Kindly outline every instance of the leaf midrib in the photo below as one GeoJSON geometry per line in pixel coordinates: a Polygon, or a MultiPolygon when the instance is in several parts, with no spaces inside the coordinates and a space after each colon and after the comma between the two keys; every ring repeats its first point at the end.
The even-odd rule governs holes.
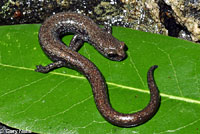
{"type": "MultiPolygon", "coordinates": [[[[163,93],[160,93],[160,96],[175,100],[181,101],[189,103],[199,104],[200,106],[200,101],[198,100],[193,99],[184,97],[176,96],[163,93]]],[[[123,85],[114,83],[112,82],[105,82],[109,85],[115,86],[118,87],[125,89],[131,90],[144,93],[148,93],[149,95],[149,91],[148,90],[138,89],[140,88],[135,88],[128,86],[123,85]]],[[[78,76],[69,74],[65,74],[56,72],[50,72],[50,74],[58,75],[63,76],[65,76],[78,79],[85,79],[86,81],[86,78],[82,76],[78,76]]],[[[0,63],[0,66],[12,68],[24,70],[34,71],[34,69],[30,68],[16,66],[4,64],[0,63]]]]}

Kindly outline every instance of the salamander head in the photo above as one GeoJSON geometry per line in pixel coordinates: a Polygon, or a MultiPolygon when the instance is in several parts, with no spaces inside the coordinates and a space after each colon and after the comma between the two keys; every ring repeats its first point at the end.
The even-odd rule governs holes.
{"type": "Polygon", "coordinates": [[[111,60],[118,61],[124,60],[127,56],[126,53],[127,48],[125,44],[123,43],[125,42],[119,42],[119,44],[118,44],[114,47],[110,47],[106,49],[106,57],[111,60]]]}
{"type": "Polygon", "coordinates": [[[117,61],[121,61],[125,59],[127,56],[126,54],[127,48],[124,42],[122,42],[118,40],[111,35],[110,37],[109,34],[106,38],[106,36],[104,37],[104,41],[102,41],[101,48],[99,48],[100,53],[103,55],[107,58],[111,60],[117,61]],[[107,37],[109,36],[109,38],[107,37]]]}

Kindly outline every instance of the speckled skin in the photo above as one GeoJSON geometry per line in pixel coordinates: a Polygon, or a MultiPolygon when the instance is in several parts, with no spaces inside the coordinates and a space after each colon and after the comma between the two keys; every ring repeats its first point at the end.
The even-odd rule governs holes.
{"type": "Polygon", "coordinates": [[[74,69],[80,72],[87,78],[91,85],[95,101],[97,108],[101,114],[106,120],[115,125],[122,127],[131,127],[139,125],[149,120],[155,114],[158,109],[160,102],[160,98],[159,93],[157,87],[153,78],[153,71],[158,66],[153,66],[149,69],[148,74],[148,85],[150,89],[151,99],[147,107],[141,111],[134,113],[130,114],[126,114],[120,113],[114,110],[111,106],[108,96],[107,90],[107,86],[103,77],[101,73],[98,69],[93,63],[83,56],[78,53],[78,49],[83,45],[83,41],[87,41],[92,45],[104,56],[109,59],[113,60],[118,61],[122,60],[126,58],[125,47],[124,43],[118,40],[112,36],[111,32],[109,27],[105,27],[104,29],[99,27],[89,18],[76,13],[64,12],[66,13],[59,13],[52,16],[45,21],[41,27],[39,33],[39,39],[41,46],[44,51],[49,57],[54,62],[46,66],[38,65],[36,71],[46,73],[56,68],[62,67],[66,67],[74,69]],[[61,37],[68,33],[73,33],[75,34],[69,46],[67,46],[61,41],[61,37]]]}

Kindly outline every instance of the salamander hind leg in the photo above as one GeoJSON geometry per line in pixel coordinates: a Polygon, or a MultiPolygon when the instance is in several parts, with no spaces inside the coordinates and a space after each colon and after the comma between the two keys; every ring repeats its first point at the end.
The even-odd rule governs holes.
{"type": "Polygon", "coordinates": [[[47,73],[57,68],[64,67],[66,65],[65,62],[61,61],[59,61],[51,63],[46,66],[38,65],[35,67],[38,69],[35,69],[36,72],[47,73]]]}

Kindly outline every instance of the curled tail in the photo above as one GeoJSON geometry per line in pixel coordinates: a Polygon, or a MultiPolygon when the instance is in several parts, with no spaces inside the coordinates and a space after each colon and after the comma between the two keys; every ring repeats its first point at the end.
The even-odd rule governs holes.
{"type": "Polygon", "coordinates": [[[153,117],[154,115],[157,111],[159,107],[160,103],[160,98],[158,89],[154,80],[154,75],[153,77],[154,71],[157,67],[156,64],[149,69],[147,77],[148,85],[148,86],[150,90],[150,96],[151,96],[149,104],[142,110],[135,113],[129,114],[120,113],[113,109],[109,101],[107,90],[107,87],[102,75],[101,74],[96,67],[93,67],[93,72],[97,72],[94,74],[90,73],[89,76],[86,76],[90,82],[90,83],[92,87],[95,101],[97,108],[103,117],[108,121],[114,125],[122,127],[132,127],[137,126],[144,123],[153,117]]]}

